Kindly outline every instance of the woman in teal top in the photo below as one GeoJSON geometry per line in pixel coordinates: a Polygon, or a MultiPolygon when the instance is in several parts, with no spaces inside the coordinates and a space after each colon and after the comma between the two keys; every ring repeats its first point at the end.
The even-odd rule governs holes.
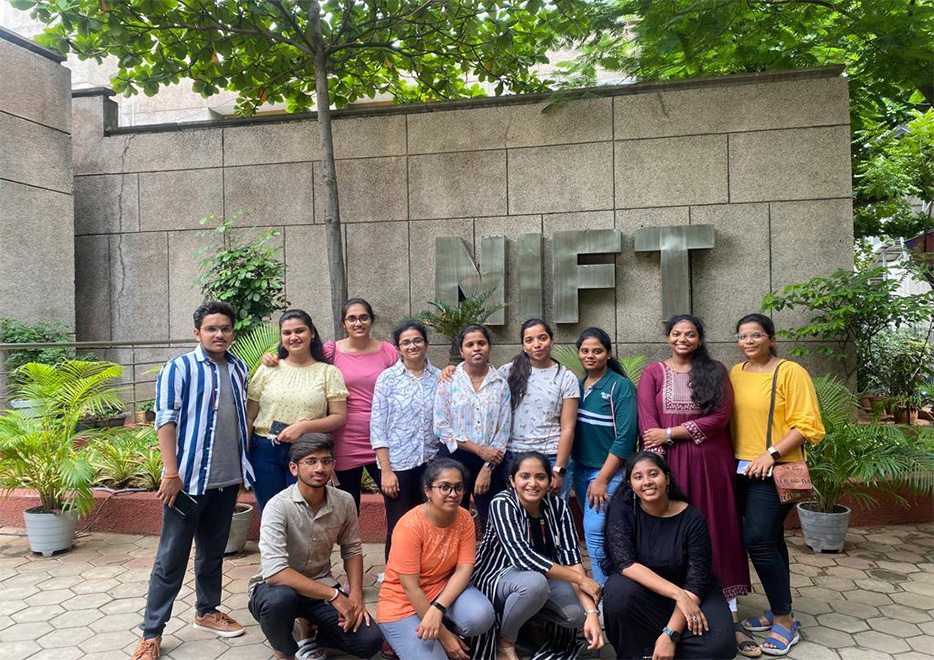
{"type": "Polygon", "coordinates": [[[603,528],[607,504],[622,480],[621,468],[626,458],[635,451],[638,429],[636,388],[625,375],[619,362],[612,355],[610,337],[601,328],[591,327],[582,332],[577,342],[580,360],[588,374],[580,382],[581,393],[570,469],[571,478],[579,503],[583,510],[583,524],[586,543],[591,562],[593,577],[602,587],[607,578],[600,567],[605,554],[603,528]]]}

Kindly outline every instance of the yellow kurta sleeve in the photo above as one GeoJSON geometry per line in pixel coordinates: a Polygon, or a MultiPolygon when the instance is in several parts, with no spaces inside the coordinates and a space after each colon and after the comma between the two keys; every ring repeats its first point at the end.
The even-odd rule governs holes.
{"type": "Polygon", "coordinates": [[[253,378],[249,381],[247,396],[248,400],[259,402],[269,377],[271,370],[264,365],[260,365],[255,372],[253,378]]]}
{"type": "Polygon", "coordinates": [[[325,393],[327,401],[337,401],[346,400],[349,393],[346,387],[342,374],[338,368],[332,365],[328,365],[325,376],[325,393]]]}
{"type": "MultiPolygon", "coordinates": [[[[802,434],[810,443],[817,443],[823,438],[825,434],[816,393],[812,380],[806,370],[796,363],[785,361],[780,372],[780,382],[784,389],[785,434],[793,428],[802,434]]],[[[781,441],[779,436],[774,442],[781,441]]]]}

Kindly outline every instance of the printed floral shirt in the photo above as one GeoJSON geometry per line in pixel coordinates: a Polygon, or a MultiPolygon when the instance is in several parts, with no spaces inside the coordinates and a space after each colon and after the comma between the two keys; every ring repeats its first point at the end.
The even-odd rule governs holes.
{"type": "Polygon", "coordinates": [[[468,441],[505,450],[508,443],[511,421],[510,393],[507,380],[491,365],[480,387],[475,391],[462,364],[457,366],[451,381],[439,383],[435,401],[434,416],[434,432],[452,453],[457,449],[458,441],[468,441]]]}
{"type": "Polygon", "coordinates": [[[438,452],[440,445],[433,431],[433,411],[440,370],[428,363],[420,376],[415,376],[405,368],[402,360],[380,373],[375,385],[370,420],[370,439],[373,449],[388,448],[391,468],[395,471],[415,468],[431,460],[438,452]]]}

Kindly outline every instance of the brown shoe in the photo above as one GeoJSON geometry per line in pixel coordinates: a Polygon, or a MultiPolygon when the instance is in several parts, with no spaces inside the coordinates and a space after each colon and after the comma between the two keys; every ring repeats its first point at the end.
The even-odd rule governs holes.
{"type": "Polygon", "coordinates": [[[158,660],[161,655],[161,635],[150,639],[141,638],[136,649],[131,656],[131,660],[158,660]]]}
{"type": "Polygon", "coordinates": [[[217,611],[207,613],[203,616],[195,616],[193,627],[196,629],[212,632],[219,636],[228,638],[240,636],[244,633],[244,628],[227,614],[217,611]]]}

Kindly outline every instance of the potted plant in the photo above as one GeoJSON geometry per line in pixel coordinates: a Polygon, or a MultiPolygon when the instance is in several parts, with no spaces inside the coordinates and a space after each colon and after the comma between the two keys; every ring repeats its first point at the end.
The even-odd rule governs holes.
{"type": "MultiPolygon", "coordinates": [[[[106,409],[123,403],[113,382],[122,374],[122,368],[114,363],[67,360],[57,365],[28,363],[15,371],[14,396],[29,403],[26,409],[8,411],[0,415],[0,487],[9,494],[18,487],[35,490],[41,503],[23,513],[31,550],[46,556],[71,547],[78,517],[89,512],[95,505],[91,489],[97,471],[88,458],[88,450],[77,438],[77,425],[82,417],[101,413],[106,409]]],[[[94,431],[83,435],[94,437],[94,431]]]]}
{"type": "Polygon", "coordinates": [[[438,301],[430,301],[428,304],[436,309],[421,312],[417,318],[427,326],[447,337],[451,342],[449,357],[451,365],[461,363],[460,347],[456,345],[456,338],[464,328],[471,324],[482,324],[494,313],[504,306],[500,304],[487,304],[495,289],[490,289],[484,292],[468,295],[459,301],[457,305],[451,305],[438,301]]]}
{"type": "Polygon", "coordinates": [[[854,394],[839,380],[832,376],[821,376],[814,381],[826,435],[820,443],[807,446],[807,461],[815,493],[815,500],[798,504],[797,509],[806,544],[816,551],[841,551],[843,547],[851,510],[839,502],[845,495],[866,508],[879,505],[869,490],[883,485],[894,500],[901,504],[907,503],[896,489],[918,492],[931,492],[934,487],[934,431],[925,428],[876,423],[858,424],[855,414],[857,402],[854,394]]]}
{"type": "Polygon", "coordinates": [[[867,393],[880,396],[880,403],[892,412],[896,423],[907,424],[917,424],[919,410],[930,400],[925,388],[928,380],[934,377],[934,353],[925,333],[914,329],[905,329],[896,331],[886,330],[876,335],[871,342],[861,368],[865,373],[867,393]]]}
{"type": "MultiPolygon", "coordinates": [[[[252,520],[254,507],[246,503],[238,502],[235,507],[232,517],[227,543],[224,553],[226,555],[239,553],[243,551],[248,537],[249,528],[252,520]]],[[[241,494],[245,491],[241,490],[241,494]]]]}
{"type": "Polygon", "coordinates": [[[136,409],[136,422],[142,424],[155,422],[154,399],[148,399],[138,403],[136,409]]]}

